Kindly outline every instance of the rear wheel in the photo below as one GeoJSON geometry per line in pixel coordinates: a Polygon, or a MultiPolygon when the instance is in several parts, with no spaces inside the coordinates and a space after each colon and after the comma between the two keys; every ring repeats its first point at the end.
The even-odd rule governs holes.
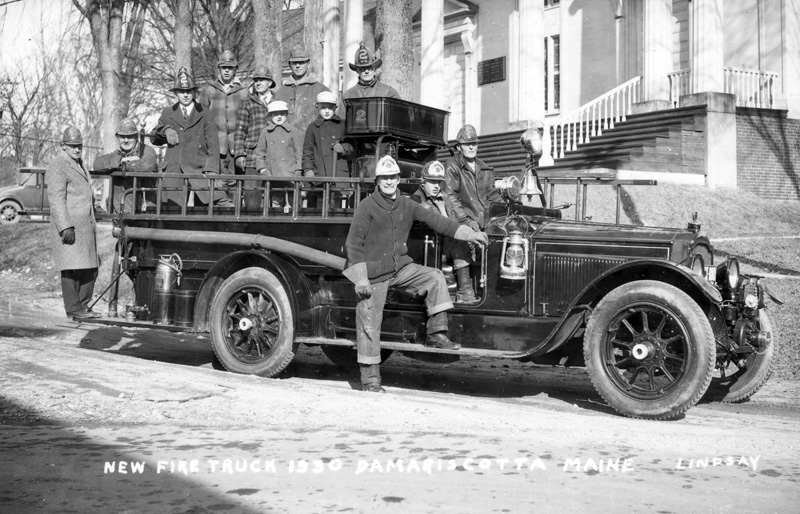
{"type": "Polygon", "coordinates": [[[14,201],[8,200],[0,202],[0,224],[14,224],[19,222],[21,215],[19,214],[21,210],[21,206],[14,201]]]}
{"type": "Polygon", "coordinates": [[[769,315],[764,311],[760,314],[758,323],[748,322],[744,329],[767,332],[771,333],[771,342],[762,350],[753,349],[751,353],[737,356],[728,354],[718,359],[716,370],[704,399],[728,403],[734,403],[746,401],[758,391],[768,380],[772,373],[777,341],[769,315]]]}
{"type": "Polygon", "coordinates": [[[214,351],[225,369],[236,373],[251,374],[267,377],[275,376],[288,366],[293,357],[294,323],[290,301],[283,286],[274,274],[261,268],[247,268],[231,275],[219,288],[211,305],[211,338],[214,351]]]}
{"type": "Polygon", "coordinates": [[[619,287],[607,295],[596,307],[587,325],[584,341],[584,352],[588,372],[597,391],[615,410],[629,417],[652,419],[670,419],[678,416],[697,403],[709,386],[715,361],[715,347],[713,333],[709,322],[702,310],[687,294],[671,285],[655,281],[636,281],[619,287]]]}

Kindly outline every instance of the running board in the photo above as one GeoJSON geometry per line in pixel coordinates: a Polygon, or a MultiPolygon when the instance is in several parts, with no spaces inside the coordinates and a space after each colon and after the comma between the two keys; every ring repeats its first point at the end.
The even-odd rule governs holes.
{"type": "Polygon", "coordinates": [[[193,332],[192,326],[183,326],[163,324],[157,324],[151,321],[141,320],[137,320],[131,321],[126,318],[120,317],[106,317],[92,318],[74,321],[77,323],[96,324],[110,326],[117,326],[131,328],[139,328],[164,330],[172,332],[193,332]]]}
{"type": "MultiPolygon", "coordinates": [[[[403,352],[417,352],[435,354],[488,357],[497,358],[520,358],[527,355],[523,352],[516,352],[477,348],[464,348],[457,350],[450,350],[431,347],[416,343],[393,342],[389,341],[381,341],[380,345],[382,349],[386,349],[403,352]]],[[[309,345],[328,345],[350,347],[356,346],[351,340],[338,338],[308,337],[299,337],[293,342],[309,345]]]]}

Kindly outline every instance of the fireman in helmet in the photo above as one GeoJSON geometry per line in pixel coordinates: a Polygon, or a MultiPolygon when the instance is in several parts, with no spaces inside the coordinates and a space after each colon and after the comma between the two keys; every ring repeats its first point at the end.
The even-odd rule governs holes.
{"type": "Polygon", "coordinates": [[[483,245],[488,244],[488,235],[457,223],[400,194],[398,189],[400,170],[392,156],[384,156],[378,162],[375,173],[376,190],[362,201],[355,213],[346,242],[348,267],[343,274],[354,283],[358,302],[356,309],[357,351],[363,391],[382,392],[380,372],[380,339],[384,305],[389,287],[399,288],[425,297],[427,317],[425,346],[454,350],[461,346],[449,340],[447,311],[453,307],[443,273],[439,270],[414,263],[407,253],[407,242],[412,223],[416,220],[421,221],[440,234],[460,240],[483,245]]]}
{"type": "MultiPolygon", "coordinates": [[[[494,186],[493,169],[477,157],[478,137],[475,128],[467,123],[458,131],[455,155],[445,162],[446,188],[446,195],[452,206],[455,219],[477,231],[485,227],[485,215],[493,201],[502,202],[502,197],[494,186]]],[[[469,273],[469,265],[473,260],[470,251],[465,255],[459,255],[460,262],[454,263],[454,269],[462,270],[460,276],[457,271],[458,286],[463,298],[469,301],[477,300],[469,273]]]]}
{"type": "MultiPolygon", "coordinates": [[[[416,201],[423,206],[451,219],[457,221],[452,205],[444,192],[445,170],[441,162],[437,161],[432,161],[425,164],[422,170],[422,177],[423,181],[418,190],[411,196],[412,200],[416,201]]],[[[480,299],[476,296],[471,279],[469,265],[472,260],[470,246],[468,242],[445,238],[443,251],[446,259],[452,262],[457,279],[458,289],[456,296],[456,303],[477,303],[480,299]]]]}

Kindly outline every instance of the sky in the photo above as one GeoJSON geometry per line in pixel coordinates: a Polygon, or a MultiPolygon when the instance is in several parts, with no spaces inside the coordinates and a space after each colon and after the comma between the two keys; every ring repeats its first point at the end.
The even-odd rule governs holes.
{"type": "Polygon", "coordinates": [[[5,70],[13,69],[16,63],[29,57],[35,52],[40,33],[44,32],[45,39],[51,34],[56,34],[64,31],[68,20],[68,14],[72,5],[70,0],[23,0],[0,8],[0,65],[5,70]]]}

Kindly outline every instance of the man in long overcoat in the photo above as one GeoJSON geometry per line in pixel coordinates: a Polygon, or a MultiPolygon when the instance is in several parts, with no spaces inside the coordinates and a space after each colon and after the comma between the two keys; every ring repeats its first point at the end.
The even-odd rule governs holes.
{"type": "Polygon", "coordinates": [[[289,116],[287,121],[298,130],[298,139],[302,142],[305,138],[305,132],[307,128],[317,117],[317,110],[315,103],[318,94],[324,91],[329,92],[329,88],[312,77],[308,73],[310,58],[305,49],[301,47],[294,47],[291,52],[288,61],[291,75],[284,80],[282,85],[276,92],[274,100],[287,102],[289,110],[289,116]]]}
{"type": "Polygon", "coordinates": [[[79,321],[84,319],[95,318],[101,315],[87,309],[92,296],[99,265],[96,242],[96,223],[94,209],[94,195],[91,185],[91,178],[83,163],[81,156],[83,142],[81,132],[76,127],[68,127],[64,132],[60,152],[48,165],[45,177],[51,213],[50,226],[50,240],[54,266],[61,272],[61,284],[63,300],[67,316],[79,321]]]}
{"type": "Polygon", "coordinates": [[[248,89],[239,80],[236,76],[238,62],[232,50],[225,50],[218,61],[218,75],[216,80],[207,83],[200,92],[199,103],[206,109],[210,111],[213,117],[218,134],[219,164],[220,172],[224,174],[235,174],[234,137],[239,110],[242,103],[248,99],[248,89]]]}
{"type": "MultiPolygon", "coordinates": [[[[119,148],[113,152],[97,156],[93,164],[93,173],[98,174],[110,173],[116,171],[120,171],[136,173],[154,173],[157,169],[157,157],[155,151],[151,146],[141,143],[138,139],[138,132],[134,121],[127,118],[120,121],[116,133],[119,148]]],[[[124,197],[123,213],[134,213],[137,205],[140,212],[145,203],[150,204],[155,201],[155,193],[151,191],[141,192],[141,188],[152,188],[156,185],[154,179],[148,178],[138,178],[136,185],[138,189],[136,200],[131,193],[124,197]]],[[[133,188],[134,179],[130,177],[113,177],[113,193],[110,199],[109,212],[117,213],[125,190],[133,188]]]]}
{"type": "MultiPolygon", "coordinates": [[[[184,67],[177,73],[175,85],[171,90],[176,95],[178,102],[163,109],[151,140],[154,145],[168,144],[164,160],[164,172],[190,174],[219,172],[219,145],[216,128],[213,118],[203,106],[195,101],[196,87],[194,80],[184,67]]],[[[163,187],[174,189],[162,192],[162,202],[172,202],[181,206],[186,200],[182,193],[183,180],[178,178],[163,178],[163,187]]],[[[189,179],[189,186],[202,204],[208,204],[210,197],[208,189],[210,180],[200,179],[189,179]]],[[[229,207],[233,205],[223,191],[215,190],[213,200],[215,205],[229,207]]]]}

